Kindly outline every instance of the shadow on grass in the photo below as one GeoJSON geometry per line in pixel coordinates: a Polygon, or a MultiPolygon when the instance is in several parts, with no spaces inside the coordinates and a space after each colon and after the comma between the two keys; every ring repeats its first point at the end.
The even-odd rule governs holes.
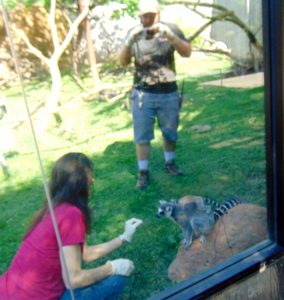
{"type": "MultiPolygon", "coordinates": [[[[167,268],[175,256],[181,239],[180,229],[169,220],[160,220],[155,217],[159,199],[176,199],[189,194],[208,196],[220,201],[232,196],[236,196],[248,202],[265,205],[265,166],[263,100],[262,89],[229,89],[222,87],[200,87],[197,79],[185,80],[184,87],[185,102],[181,112],[180,137],[177,147],[177,162],[185,172],[185,177],[173,178],[164,172],[164,166],[161,136],[157,133],[153,145],[150,165],[151,185],[143,192],[135,190],[137,172],[135,150],[131,137],[126,141],[114,140],[102,151],[91,155],[94,165],[95,184],[91,194],[90,203],[94,212],[94,221],[91,235],[87,238],[91,244],[107,241],[123,232],[124,221],[132,217],[142,218],[144,222],[137,232],[131,244],[126,245],[106,258],[91,265],[102,264],[105,260],[121,257],[132,259],[136,266],[134,273],[129,279],[124,299],[146,299],[173,284],[167,279],[167,268]],[[191,131],[191,125],[206,124],[211,125],[211,130],[202,133],[191,131]]],[[[41,204],[43,196],[43,189],[40,180],[30,174],[26,181],[16,182],[1,190],[0,211],[0,238],[1,242],[0,257],[0,273],[7,268],[20,243],[23,234],[31,217],[41,204]]],[[[89,115],[93,114],[90,123],[94,126],[98,120],[113,119],[113,123],[108,123],[105,130],[114,131],[132,127],[129,113],[119,109],[121,104],[91,103],[89,115]]],[[[65,146],[66,152],[77,150],[88,153],[93,134],[87,139],[77,140],[72,147],[65,146]]],[[[47,163],[47,169],[50,169],[51,163],[47,163]]],[[[25,168],[19,171],[29,173],[25,168]]],[[[18,159],[18,155],[10,159],[18,159]]]]}
{"type": "Polygon", "coordinates": [[[11,184],[8,188],[1,190],[0,203],[0,239],[1,243],[0,252],[0,274],[6,270],[17,250],[21,242],[22,238],[35,211],[41,206],[43,197],[43,190],[41,181],[34,179],[30,179],[29,181],[21,184],[11,184]]]}

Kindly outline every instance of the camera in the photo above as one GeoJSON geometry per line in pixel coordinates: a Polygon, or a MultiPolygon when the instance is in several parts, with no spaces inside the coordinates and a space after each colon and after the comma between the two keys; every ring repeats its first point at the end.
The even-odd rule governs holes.
{"type": "Polygon", "coordinates": [[[144,35],[146,40],[152,39],[154,36],[156,32],[155,31],[148,28],[145,28],[144,31],[144,35]]]}

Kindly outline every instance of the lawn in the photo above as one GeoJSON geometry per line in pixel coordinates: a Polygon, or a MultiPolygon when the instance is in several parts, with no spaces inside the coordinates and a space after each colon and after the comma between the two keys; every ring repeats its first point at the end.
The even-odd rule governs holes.
{"type": "MultiPolygon", "coordinates": [[[[176,255],[181,240],[180,229],[169,220],[155,218],[159,199],[168,200],[190,194],[207,196],[221,202],[231,196],[236,196],[247,202],[265,206],[266,191],[265,187],[264,112],[263,88],[237,89],[221,87],[201,86],[199,83],[219,78],[229,71],[230,62],[219,57],[210,56],[196,57],[187,60],[179,58],[177,63],[179,84],[184,84],[184,102],[181,115],[177,152],[178,162],[186,174],[180,178],[172,178],[164,172],[161,135],[157,129],[154,141],[150,166],[151,176],[151,185],[143,192],[135,190],[137,170],[132,135],[131,117],[124,98],[112,104],[95,99],[92,101],[80,101],[75,99],[81,92],[68,76],[64,76],[61,111],[65,122],[73,131],[63,133],[52,127],[43,137],[37,137],[45,170],[48,176],[53,162],[64,153],[71,151],[80,151],[90,156],[94,163],[95,184],[90,199],[94,214],[92,233],[88,237],[89,243],[98,243],[106,241],[122,233],[124,221],[132,217],[142,218],[144,222],[133,239],[132,243],[123,247],[111,255],[94,263],[89,267],[101,264],[107,260],[122,257],[129,258],[134,261],[136,268],[127,285],[123,299],[143,300],[173,285],[167,277],[167,268],[176,255]],[[190,128],[195,125],[210,125],[210,130],[203,132],[194,131],[190,128]]],[[[0,173],[0,274],[7,269],[21,241],[22,237],[33,214],[41,205],[44,195],[40,173],[29,124],[25,121],[15,132],[17,140],[16,150],[7,157],[12,175],[8,181],[0,173]]],[[[34,82],[26,83],[26,90],[30,106],[34,107],[41,101],[48,91],[48,82],[34,82]]],[[[3,91],[12,107],[15,118],[23,115],[23,101],[18,87],[3,91]]],[[[106,81],[131,81],[130,73],[114,77],[109,74],[102,79],[106,81]]],[[[92,88],[90,79],[86,78],[84,84],[92,88]]]]}

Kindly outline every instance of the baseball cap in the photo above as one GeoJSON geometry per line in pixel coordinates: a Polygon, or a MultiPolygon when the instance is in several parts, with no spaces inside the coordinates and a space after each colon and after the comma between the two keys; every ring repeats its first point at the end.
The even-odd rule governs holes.
{"type": "Polygon", "coordinates": [[[158,13],[159,11],[159,5],[157,0],[140,0],[138,7],[139,9],[139,14],[142,15],[148,13],[158,13]]]}

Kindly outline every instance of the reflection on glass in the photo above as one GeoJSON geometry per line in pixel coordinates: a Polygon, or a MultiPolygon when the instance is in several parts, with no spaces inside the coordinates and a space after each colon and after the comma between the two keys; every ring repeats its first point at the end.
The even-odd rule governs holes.
{"type": "MultiPolygon", "coordinates": [[[[130,245],[121,248],[119,256],[130,258],[134,261],[136,268],[122,299],[146,299],[202,271],[207,270],[228,258],[266,239],[266,201],[264,111],[262,60],[262,34],[261,1],[212,1],[212,4],[222,5],[223,10],[206,6],[195,7],[164,6],[160,16],[166,21],[178,24],[187,37],[192,37],[202,25],[210,20],[204,16],[216,17],[227,13],[226,20],[215,21],[191,41],[194,51],[189,59],[176,55],[176,65],[179,90],[183,95],[184,101],[180,113],[179,136],[177,151],[177,162],[184,172],[184,176],[174,178],[165,173],[161,134],[157,126],[152,144],[150,171],[150,185],[143,191],[136,191],[137,170],[131,114],[129,110],[128,96],[132,83],[133,67],[115,69],[108,60],[99,72],[101,82],[116,87],[109,90],[104,90],[99,94],[94,92],[94,82],[92,76],[81,73],[81,81],[74,81],[70,67],[73,61],[68,54],[60,62],[62,85],[59,110],[62,122],[59,128],[53,118],[47,130],[37,137],[46,170],[62,154],[71,151],[79,151],[88,154],[93,160],[96,180],[91,202],[95,216],[92,233],[88,238],[93,243],[101,243],[121,233],[124,220],[134,215],[145,221],[130,245]],[[156,218],[157,211],[176,219],[156,218]],[[201,229],[205,236],[193,235],[190,243],[191,233],[201,229]],[[243,28],[244,23],[255,39],[243,28]],[[165,211],[158,210],[161,204],[165,211]]],[[[1,78],[1,90],[0,115],[2,141],[0,146],[2,171],[0,185],[0,273],[5,272],[14,256],[32,216],[40,206],[43,195],[41,180],[20,88],[13,74],[13,63],[8,49],[8,41],[1,26],[1,37],[4,41],[2,69],[7,67],[7,78],[1,78]]],[[[46,99],[50,92],[50,75],[41,65],[40,59],[26,50],[27,46],[13,30],[22,71],[25,79],[25,88],[35,124],[40,118],[46,99]]],[[[42,15],[39,27],[46,29],[29,35],[30,40],[48,57],[52,51],[50,35],[41,36],[41,32],[48,32],[42,15]]],[[[22,11],[20,15],[30,18],[17,18],[10,10],[10,20],[14,28],[26,28],[26,19],[33,25],[32,10],[22,11]]]]}
{"type": "MultiPolygon", "coordinates": [[[[185,89],[185,99],[189,100],[181,113],[180,137],[183,143],[187,143],[185,147],[180,147],[187,161],[183,164],[188,168],[191,179],[180,195],[178,204],[174,201],[160,203],[160,214],[167,215],[179,225],[184,240],[168,270],[168,275],[172,282],[179,282],[199,273],[262,241],[267,238],[266,215],[265,155],[263,78],[261,2],[239,1],[230,2],[214,1],[214,3],[224,7],[223,13],[230,15],[229,21],[213,23],[210,37],[215,41],[207,40],[215,54],[209,55],[194,53],[189,61],[182,59],[181,76],[185,89]],[[216,53],[221,51],[229,54],[230,59],[218,62],[216,53]],[[254,38],[248,36],[241,28],[242,23],[254,34],[254,38]],[[222,207],[207,205],[212,199],[217,200],[219,204],[226,204],[222,207]],[[189,248],[188,242],[191,238],[191,231],[196,232],[196,236],[189,248]],[[213,223],[212,231],[207,235],[206,242],[202,234],[210,229],[213,223]],[[242,200],[242,204],[234,205],[234,199],[242,200]],[[201,67],[204,63],[208,67],[203,73],[201,67]],[[225,216],[219,218],[216,214],[225,212],[225,216]],[[184,67],[186,63],[187,71],[183,75],[184,67]],[[214,214],[217,222],[211,221],[214,214]]],[[[221,16],[218,8],[212,10],[215,17],[221,16]]],[[[167,223],[167,227],[175,225],[167,223]]]]}

